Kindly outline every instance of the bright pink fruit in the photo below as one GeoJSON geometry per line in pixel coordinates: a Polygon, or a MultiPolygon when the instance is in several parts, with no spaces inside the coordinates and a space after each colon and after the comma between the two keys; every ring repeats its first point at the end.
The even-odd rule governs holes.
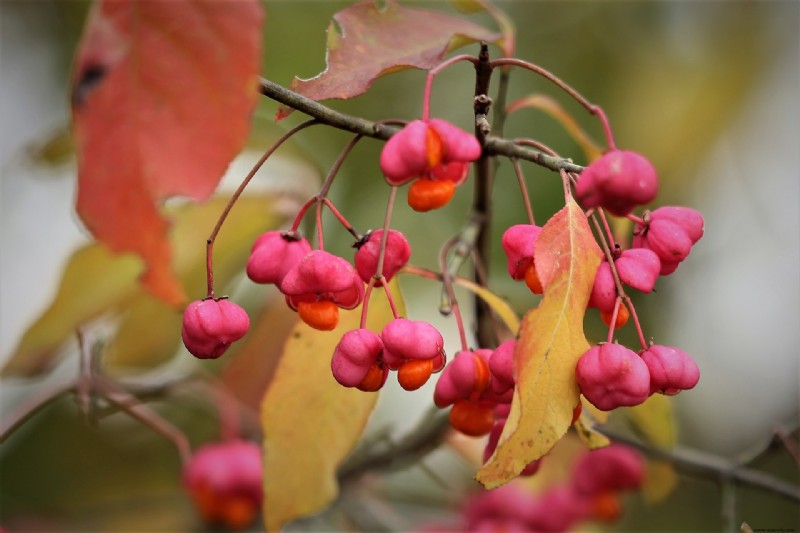
{"type": "MultiPolygon", "coordinates": [[[[367,377],[373,364],[377,362],[382,355],[383,344],[379,335],[367,329],[358,329],[345,332],[334,351],[331,363],[332,373],[337,382],[346,387],[357,387],[362,384],[367,377]]],[[[388,367],[383,374],[383,384],[388,374],[388,367]]]]}
{"type": "MultiPolygon", "coordinates": [[[[368,283],[377,272],[379,267],[378,263],[383,230],[377,230],[370,233],[365,240],[357,244],[358,248],[354,258],[355,267],[363,282],[368,283]]],[[[383,274],[387,280],[391,280],[394,275],[407,264],[411,254],[410,244],[402,232],[390,229],[388,234],[383,267],[383,274]]]]}
{"type": "Polygon", "coordinates": [[[659,392],[668,395],[674,395],[681,391],[693,388],[699,382],[700,372],[695,361],[684,351],[674,347],[658,345],[654,345],[643,352],[641,357],[647,366],[650,374],[650,383],[651,393],[659,392]]]}
{"type": "Polygon", "coordinates": [[[352,309],[356,307],[362,302],[364,295],[364,284],[355,269],[349,262],[342,258],[321,250],[314,250],[303,257],[301,261],[289,270],[280,283],[279,288],[286,296],[287,302],[292,309],[297,310],[299,302],[331,301],[341,308],[346,309],[352,309]]]}
{"type": "Polygon", "coordinates": [[[478,400],[484,392],[489,388],[492,377],[489,369],[488,360],[491,350],[482,349],[475,351],[464,351],[457,353],[453,359],[444,369],[442,375],[437,381],[434,393],[434,402],[440,409],[453,404],[458,400],[467,399],[478,400]]]}
{"type": "Polygon", "coordinates": [[[279,284],[288,271],[301,261],[303,257],[311,251],[311,246],[305,238],[292,236],[279,231],[270,231],[261,235],[254,243],[247,263],[246,270],[248,277],[256,283],[264,283],[279,284]]]}
{"type": "Polygon", "coordinates": [[[635,352],[618,344],[606,343],[591,348],[581,356],[576,367],[576,377],[582,394],[594,405],[601,410],[608,411],[620,406],[631,406],[640,404],[645,401],[650,394],[650,378],[647,366],[635,352]]]}
{"type": "Polygon", "coordinates": [[[502,237],[502,245],[507,257],[507,266],[509,274],[514,280],[521,280],[525,278],[526,271],[534,261],[534,247],[536,240],[541,232],[542,228],[538,226],[527,224],[520,224],[509,227],[504,233],[502,237]]]}
{"type": "Polygon", "coordinates": [[[240,529],[251,525],[258,513],[262,504],[263,492],[261,450],[259,446],[249,441],[236,440],[220,443],[208,444],[198,449],[186,464],[183,471],[183,482],[203,519],[210,523],[222,524],[232,529],[240,529]]]}
{"type": "Polygon", "coordinates": [[[619,258],[615,259],[615,265],[621,281],[625,284],[643,292],[648,293],[652,291],[659,275],[661,264],[657,255],[650,250],[642,248],[634,248],[622,252],[619,258]]]}
{"type": "Polygon", "coordinates": [[[512,339],[500,344],[492,353],[489,359],[489,368],[492,374],[492,382],[491,384],[493,392],[498,395],[503,395],[513,390],[515,384],[514,371],[514,352],[516,345],[516,340],[512,339]]]}
{"type": "Polygon", "coordinates": [[[634,490],[639,488],[643,481],[645,464],[639,453],[628,447],[617,443],[606,447],[590,451],[582,455],[574,464],[572,475],[572,485],[578,493],[587,496],[592,496],[607,491],[634,490]]]}
{"type": "Polygon", "coordinates": [[[241,338],[247,333],[250,324],[248,315],[242,308],[226,299],[217,300],[209,298],[190,303],[184,311],[181,334],[185,346],[194,356],[203,359],[214,359],[219,357],[227,350],[231,343],[241,338]]]}
{"type": "Polygon", "coordinates": [[[639,154],[631,151],[611,150],[587,166],[580,175],[575,188],[576,196],[586,208],[601,207],[618,216],[625,216],[637,206],[649,203],[655,198],[658,190],[658,181],[655,169],[649,161],[639,154]]]}
{"type": "Polygon", "coordinates": [[[673,272],[677,267],[689,254],[693,245],[702,237],[704,230],[704,220],[700,213],[690,208],[673,206],[665,206],[652,211],[644,218],[650,222],[645,226],[637,226],[633,241],[633,247],[651,249],[659,258],[662,264],[660,274],[667,275],[673,272]]]}
{"type": "Polygon", "coordinates": [[[597,270],[589,301],[588,306],[597,308],[602,312],[612,312],[616,302],[617,294],[616,287],[609,263],[603,260],[597,270]]]}
{"type": "MultiPolygon", "coordinates": [[[[481,147],[474,135],[468,133],[445,121],[437,119],[424,120],[415,120],[406,125],[402,130],[390,138],[384,146],[380,159],[380,167],[390,185],[400,186],[416,178],[426,176],[438,166],[457,162],[466,163],[479,159],[481,152],[481,147]]],[[[458,174],[461,178],[464,168],[457,168],[447,172],[447,180],[458,174]]]]}
{"type": "Polygon", "coordinates": [[[392,370],[397,370],[408,360],[434,360],[434,372],[439,371],[445,366],[444,342],[440,332],[433,326],[427,322],[410,320],[403,318],[397,318],[388,323],[381,332],[381,336],[384,346],[384,360],[392,370]]]}

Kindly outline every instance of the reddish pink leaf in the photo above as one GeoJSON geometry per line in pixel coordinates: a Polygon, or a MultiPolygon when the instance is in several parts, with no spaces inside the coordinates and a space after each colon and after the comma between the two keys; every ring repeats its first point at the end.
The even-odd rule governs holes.
{"type": "Polygon", "coordinates": [[[136,252],[148,266],[141,280],[157,297],[177,306],[186,298],[171,268],[171,252],[167,237],[169,223],[159,213],[159,203],[167,197],[181,195],[200,200],[209,198],[230,161],[243,145],[257,96],[263,14],[258,0],[178,0],[160,1],[104,0],[97,4],[91,14],[75,62],[72,105],[79,166],[78,213],[92,234],[116,252],[136,252]]]}
{"type": "MultiPolygon", "coordinates": [[[[430,69],[440,63],[447,52],[475,41],[497,41],[499,35],[465,19],[434,11],[402,7],[392,0],[387,1],[382,11],[373,0],[366,0],[338,12],[328,28],[327,69],[312,79],[304,80],[295,77],[290,88],[313,100],[323,100],[332,98],[345,99],[354,97],[366,92],[375,80],[383,75],[407,68],[430,69]]],[[[278,110],[277,119],[285,118],[292,110],[283,107],[278,110]]]]}

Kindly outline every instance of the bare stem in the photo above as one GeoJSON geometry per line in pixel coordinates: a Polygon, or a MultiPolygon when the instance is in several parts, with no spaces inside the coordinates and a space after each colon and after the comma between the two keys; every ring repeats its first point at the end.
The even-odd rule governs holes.
{"type": "Polygon", "coordinates": [[[511,159],[513,165],[524,204],[528,220],[530,225],[535,225],[535,221],[529,195],[519,160],[516,158],[511,159]]]}
{"type": "Polygon", "coordinates": [[[478,61],[474,56],[463,54],[448,59],[430,70],[427,75],[423,96],[423,101],[422,120],[428,120],[430,116],[430,103],[433,81],[436,75],[446,68],[460,61],[469,61],[474,64],[478,61]]]}

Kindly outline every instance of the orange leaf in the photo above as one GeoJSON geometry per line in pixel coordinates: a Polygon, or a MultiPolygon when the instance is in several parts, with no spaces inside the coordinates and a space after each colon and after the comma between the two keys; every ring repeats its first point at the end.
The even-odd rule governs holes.
{"type": "MultiPolygon", "coordinates": [[[[261,416],[264,439],[264,510],[266,531],[276,531],[293,519],[318,512],[332,502],[338,493],[335,470],[355,445],[377,400],[377,395],[341,386],[334,380],[331,370],[331,359],[334,349],[345,332],[359,327],[361,307],[350,311],[342,311],[338,327],[330,332],[320,332],[298,321],[288,338],[273,380],[262,401],[261,416]]],[[[383,290],[372,291],[367,324],[368,329],[379,332],[392,316],[383,290]]],[[[390,285],[400,316],[406,311],[394,280],[390,285]]]]}
{"type": "Polygon", "coordinates": [[[75,60],[72,101],[75,139],[79,165],[78,214],[94,236],[116,252],[134,252],[143,258],[147,267],[142,280],[156,296],[178,307],[186,297],[171,267],[171,249],[167,240],[168,221],[161,216],[158,203],[169,196],[182,195],[197,199],[209,198],[230,162],[244,144],[257,95],[256,81],[260,62],[262,11],[257,0],[222,2],[215,0],[180,0],[139,2],[131,0],[103,1],[97,4],[91,15],[75,60]]]}
{"type": "Polygon", "coordinates": [[[518,379],[509,416],[495,453],[475,476],[487,488],[497,487],[516,477],[528,463],[541,457],[566,433],[572,420],[573,410],[579,399],[579,390],[574,376],[577,360],[589,347],[583,331],[583,318],[601,255],[584,214],[577,204],[570,197],[565,207],[546,223],[535,245],[537,268],[545,289],[541,305],[527,313],[523,320],[515,354],[515,362],[518,379]]]}
{"type": "MultiPolygon", "coordinates": [[[[327,69],[317,76],[306,80],[294,78],[291,89],[315,101],[333,98],[346,99],[365,93],[376,79],[389,73],[408,68],[430,69],[440,63],[447,52],[474,41],[497,41],[498,35],[476,24],[461,18],[434,11],[403,7],[391,0],[381,10],[373,0],[364,0],[337,13],[328,28],[327,69]]],[[[279,121],[292,111],[281,106],[276,117],[279,121]]]]}

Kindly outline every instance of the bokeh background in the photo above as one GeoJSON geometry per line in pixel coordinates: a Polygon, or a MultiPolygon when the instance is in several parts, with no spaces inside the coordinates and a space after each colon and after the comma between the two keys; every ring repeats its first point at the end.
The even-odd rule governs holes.
{"type": "MultiPolygon", "coordinates": [[[[698,388],[674,400],[680,444],[740,461],[757,456],[766,448],[777,425],[794,431],[800,411],[800,102],[800,4],[796,2],[514,2],[500,2],[518,29],[518,56],[550,69],[607,111],[619,146],[646,154],[659,170],[662,188],[657,205],[688,205],[704,213],[707,234],[675,274],[659,281],[656,294],[636,300],[647,333],[660,343],[682,347],[696,358],[703,374],[698,388]]],[[[9,357],[24,330],[50,302],[68,255],[88,238],[73,214],[75,170],[69,142],[68,80],[71,60],[89,4],[82,1],[5,1],[0,6],[0,240],[0,358],[9,357]]],[[[167,530],[201,528],[180,488],[174,450],[132,422],[114,415],[95,428],[86,427],[68,398],[42,412],[0,448],[0,524],[40,530],[167,530]]],[[[310,77],[324,69],[325,30],[331,16],[349,2],[268,1],[263,64],[264,75],[287,87],[293,76],[310,77]]],[[[377,496],[353,493],[375,525],[409,531],[429,518],[454,512],[451,495],[417,467],[378,483],[377,496]]],[[[720,492],[714,483],[686,478],[671,498],[653,508],[632,497],[621,530],[717,530],[720,526],[720,492]]],[[[365,140],[345,164],[332,192],[333,199],[358,229],[381,225],[387,191],[376,164],[380,143],[365,140]]],[[[404,71],[377,81],[369,93],[354,100],[328,103],[340,110],[371,119],[416,117],[420,112],[424,72],[404,71]]],[[[401,203],[393,220],[411,239],[415,264],[434,268],[437,246],[459,230],[469,209],[470,191],[464,186],[451,204],[441,211],[418,216],[401,203]]],[[[331,164],[349,136],[318,127],[297,137],[292,152],[263,173],[262,181],[312,179],[331,164]]],[[[499,237],[505,227],[525,220],[510,164],[502,163],[496,183],[492,281],[520,312],[536,303],[528,293],[506,279],[499,237]]],[[[468,128],[471,114],[472,71],[459,64],[436,78],[432,112],[468,128]]],[[[430,404],[431,386],[412,394],[388,386],[371,427],[387,427],[398,435],[409,429],[430,404]]],[[[740,492],[738,516],[756,528],[800,528],[797,506],[746,488],[740,492]]],[[[506,136],[536,138],[583,163],[581,151],[555,121],[535,110],[523,110],[508,118],[506,136]]],[[[448,333],[449,354],[457,350],[453,320],[437,318],[438,293],[429,283],[407,280],[404,285],[412,317],[434,320],[448,333]]],[[[520,70],[511,76],[510,100],[540,91],[556,97],[596,139],[602,138],[598,123],[544,81],[520,70]]],[[[525,170],[539,223],[559,208],[560,180],[550,172],[526,165],[525,170]]],[[[202,421],[209,412],[190,403],[163,402],[162,412],[199,442],[215,431],[202,421]]],[[[266,100],[258,107],[252,149],[303,118],[295,115],[273,126],[274,103],[266,100]]],[[[754,464],[797,484],[798,469],[779,448],[762,455],[754,464]]],[[[3,380],[1,401],[4,414],[42,382],[3,380]]],[[[437,457],[452,486],[471,490],[469,466],[437,457]]],[[[295,527],[322,530],[342,527],[334,511],[295,527]]],[[[241,178],[253,155],[247,152],[232,170],[229,184],[241,178]]],[[[345,254],[350,242],[334,233],[325,240],[345,254]]],[[[454,12],[448,2],[409,4],[454,12]]],[[[470,18],[491,27],[491,19],[478,13],[470,18]]],[[[603,335],[597,319],[589,334],[603,335]]],[[[345,498],[339,510],[357,505],[345,498]]]]}

